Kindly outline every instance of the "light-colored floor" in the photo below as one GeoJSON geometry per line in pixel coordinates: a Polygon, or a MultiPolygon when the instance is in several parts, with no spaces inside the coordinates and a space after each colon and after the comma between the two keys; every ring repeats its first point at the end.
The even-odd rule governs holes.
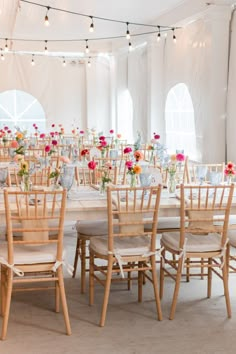
{"type": "MultiPolygon", "coordinates": [[[[171,322],[168,318],[173,289],[173,282],[167,279],[164,298],[162,301],[163,321],[159,322],[156,319],[156,313],[151,284],[147,283],[144,287],[143,296],[143,303],[137,303],[137,288],[134,284],[131,291],[127,291],[125,283],[112,286],[106,324],[104,328],[98,327],[103,293],[103,288],[98,285],[96,289],[95,306],[88,307],[88,294],[81,295],[79,287],[79,276],[77,271],[77,277],[73,280],[66,274],[66,287],[68,304],[72,329],[72,336],[66,336],[64,330],[64,321],[61,313],[55,314],[52,292],[17,293],[13,295],[7,340],[0,343],[0,354],[7,354],[72,354],[76,353],[87,354],[93,353],[100,354],[112,353],[131,354],[157,353],[192,354],[212,354],[235,353],[236,347],[236,275],[230,275],[230,285],[233,316],[231,320],[227,318],[221,282],[215,278],[213,284],[213,295],[211,299],[206,299],[206,281],[196,278],[192,278],[190,283],[182,282],[176,314],[176,318],[171,322]]],[[[75,232],[71,231],[69,226],[65,239],[68,251],[69,259],[72,263],[76,239],[75,232]]]]}

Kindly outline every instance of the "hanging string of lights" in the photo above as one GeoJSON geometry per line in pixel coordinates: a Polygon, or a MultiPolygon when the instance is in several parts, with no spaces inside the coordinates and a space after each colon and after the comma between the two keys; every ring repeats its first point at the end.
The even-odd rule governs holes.
{"type": "MultiPolygon", "coordinates": [[[[91,20],[89,31],[92,32],[94,31],[94,20],[107,21],[107,22],[120,23],[126,25],[131,25],[149,27],[155,28],[158,26],[157,25],[141,23],[136,22],[119,20],[110,18],[97,16],[68,10],[56,7],[46,5],[32,1],[28,0],[20,0],[21,2],[29,4],[35,6],[41,7],[46,9],[45,21],[45,25],[49,25],[49,19],[48,14],[49,10],[59,12],[75,15],[82,17],[85,17],[91,20]]],[[[172,26],[168,26],[164,25],[160,26],[159,24],[159,27],[166,30],[171,29],[172,29],[172,26]]]]}

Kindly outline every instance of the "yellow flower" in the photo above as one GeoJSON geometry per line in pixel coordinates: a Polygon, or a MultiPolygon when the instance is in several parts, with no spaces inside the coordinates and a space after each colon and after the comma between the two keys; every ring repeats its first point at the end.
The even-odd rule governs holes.
{"type": "Polygon", "coordinates": [[[21,132],[17,132],[16,135],[18,139],[22,139],[23,138],[23,134],[21,132]]]}
{"type": "Polygon", "coordinates": [[[140,174],[142,171],[141,167],[139,165],[135,165],[133,168],[133,172],[136,174],[140,174]]]}
{"type": "Polygon", "coordinates": [[[173,162],[177,161],[176,160],[176,154],[174,154],[170,156],[170,160],[173,162]]]}

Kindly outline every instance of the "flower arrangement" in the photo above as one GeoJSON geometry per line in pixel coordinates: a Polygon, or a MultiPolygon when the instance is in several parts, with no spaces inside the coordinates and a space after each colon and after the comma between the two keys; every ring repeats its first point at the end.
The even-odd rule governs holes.
{"type": "Polygon", "coordinates": [[[20,170],[18,171],[18,175],[22,177],[22,176],[27,175],[28,177],[29,173],[29,167],[28,162],[23,159],[20,162],[20,170]]]}
{"type": "Polygon", "coordinates": [[[224,173],[227,177],[231,177],[235,175],[236,173],[236,171],[234,169],[234,164],[230,161],[229,161],[226,166],[225,171],[224,169],[224,173]]]}
{"type": "Polygon", "coordinates": [[[82,157],[87,156],[85,155],[89,155],[89,150],[88,149],[84,149],[80,151],[82,152],[80,153],[82,157]]]}
{"type": "Polygon", "coordinates": [[[126,154],[130,154],[132,152],[132,148],[130,147],[126,147],[125,149],[124,147],[123,153],[126,154]]]}
{"type": "Polygon", "coordinates": [[[88,164],[88,168],[91,170],[95,170],[97,165],[95,161],[89,161],[88,164]]]}
{"type": "Polygon", "coordinates": [[[142,170],[141,166],[138,165],[133,163],[133,161],[126,161],[126,166],[128,171],[127,172],[128,174],[133,175],[139,174],[143,171],[142,170]]]}

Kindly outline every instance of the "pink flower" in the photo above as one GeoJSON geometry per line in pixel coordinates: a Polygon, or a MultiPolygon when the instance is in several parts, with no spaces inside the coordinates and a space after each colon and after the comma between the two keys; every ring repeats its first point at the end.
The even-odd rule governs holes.
{"type": "Polygon", "coordinates": [[[50,145],[46,145],[45,148],[45,152],[50,152],[51,148],[50,145]]]}
{"type": "Polygon", "coordinates": [[[112,129],[108,132],[110,132],[110,134],[114,134],[114,130],[112,129]]]}
{"type": "Polygon", "coordinates": [[[125,153],[123,154],[126,154],[132,152],[132,148],[130,147],[126,147],[123,152],[125,153]]]}
{"type": "Polygon", "coordinates": [[[186,159],[185,158],[184,154],[180,153],[179,153],[177,154],[176,155],[176,159],[178,162],[182,162],[186,159]]]}
{"type": "Polygon", "coordinates": [[[85,156],[85,155],[89,154],[89,150],[87,149],[83,149],[81,152],[81,156],[85,156]]]}
{"type": "Polygon", "coordinates": [[[51,127],[54,128],[55,126],[55,124],[52,124],[51,127]]]}
{"type": "Polygon", "coordinates": [[[104,141],[105,140],[105,136],[100,136],[99,139],[100,141],[104,141]]]}
{"type": "Polygon", "coordinates": [[[82,130],[81,129],[79,133],[82,135],[84,134],[84,131],[82,130]]]}
{"type": "Polygon", "coordinates": [[[6,126],[4,128],[4,130],[8,131],[6,130],[10,129],[6,126]]]}
{"type": "Polygon", "coordinates": [[[58,135],[60,134],[57,132],[55,132],[56,137],[58,135]]]}
{"type": "Polygon", "coordinates": [[[117,136],[118,140],[119,139],[123,136],[122,135],[118,133],[117,136]]]}
{"type": "Polygon", "coordinates": [[[56,146],[57,144],[57,140],[52,140],[52,145],[56,146]]]}
{"type": "Polygon", "coordinates": [[[41,133],[39,137],[42,139],[45,138],[45,134],[43,133],[41,133]]]}
{"type": "Polygon", "coordinates": [[[104,140],[100,141],[101,148],[102,147],[106,147],[107,146],[107,142],[104,140]]]}
{"type": "Polygon", "coordinates": [[[110,162],[106,162],[105,165],[105,167],[109,169],[110,170],[112,170],[112,166],[110,162]]]}
{"type": "Polygon", "coordinates": [[[10,128],[7,132],[9,135],[11,132],[10,128]]]}
{"type": "Polygon", "coordinates": [[[92,170],[94,170],[96,167],[96,162],[94,161],[90,161],[88,164],[88,168],[92,170]]]}
{"type": "Polygon", "coordinates": [[[37,125],[34,123],[33,126],[34,127],[37,125]]]}
{"type": "Polygon", "coordinates": [[[125,164],[128,169],[132,168],[133,164],[133,162],[131,161],[126,161],[126,163],[125,164]]]}

